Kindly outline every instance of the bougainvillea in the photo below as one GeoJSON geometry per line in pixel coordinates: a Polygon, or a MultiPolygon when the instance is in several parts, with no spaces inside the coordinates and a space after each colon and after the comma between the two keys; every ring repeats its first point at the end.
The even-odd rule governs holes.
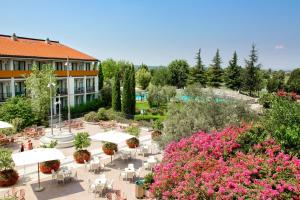
{"type": "Polygon", "coordinates": [[[276,144],[274,140],[270,139],[259,144],[254,145],[253,150],[246,154],[239,150],[240,146],[236,141],[238,136],[245,132],[245,128],[228,128],[220,132],[213,132],[208,134],[203,132],[199,132],[188,138],[181,139],[178,143],[173,142],[166,147],[163,160],[154,170],[154,182],[151,187],[151,191],[160,199],[185,199],[189,200],[204,199],[216,199],[220,200],[233,199],[294,199],[298,200],[300,195],[300,160],[296,158],[281,152],[280,145],[276,144]]]}

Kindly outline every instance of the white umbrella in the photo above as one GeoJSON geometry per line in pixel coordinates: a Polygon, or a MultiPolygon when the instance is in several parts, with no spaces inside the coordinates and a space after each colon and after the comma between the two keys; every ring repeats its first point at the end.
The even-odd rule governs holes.
{"type": "Polygon", "coordinates": [[[90,140],[91,139],[95,141],[100,141],[109,142],[117,144],[119,144],[126,141],[127,140],[133,138],[134,136],[123,132],[111,130],[111,131],[106,132],[102,133],[98,133],[92,136],[90,136],[90,140]]]}
{"type": "MultiPolygon", "coordinates": [[[[109,142],[117,144],[119,144],[126,141],[127,140],[133,138],[134,136],[123,132],[111,130],[111,131],[106,132],[102,133],[98,133],[92,136],[90,136],[90,140],[91,139],[95,141],[109,142]]],[[[112,162],[112,155],[111,157],[111,164],[112,162]]]]}
{"type": "Polygon", "coordinates": [[[14,126],[9,123],[2,121],[0,121],[0,129],[11,128],[14,126]]]}
{"type": "Polygon", "coordinates": [[[41,191],[45,188],[40,186],[40,180],[39,167],[39,163],[52,160],[61,160],[65,158],[64,154],[59,150],[54,148],[37,148],[35,149],[26,151],[13,154],[12,153],[12,158],[16,166],[24,166],[34,164],[38,164],[38,187],[34,189],[36,190],[34,191],[41,191]]]}

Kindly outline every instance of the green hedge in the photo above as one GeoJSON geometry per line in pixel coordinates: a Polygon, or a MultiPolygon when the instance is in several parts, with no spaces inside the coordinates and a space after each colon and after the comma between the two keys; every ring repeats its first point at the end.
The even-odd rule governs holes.
{"type": "Polygon", "coordinates": [[[164,116],[156,115],[135,115],[134,120],[139,121],[147,121],[149,122],[153,120],[153,121],[157,120],[161,120],[165,117],[164,116]]]}

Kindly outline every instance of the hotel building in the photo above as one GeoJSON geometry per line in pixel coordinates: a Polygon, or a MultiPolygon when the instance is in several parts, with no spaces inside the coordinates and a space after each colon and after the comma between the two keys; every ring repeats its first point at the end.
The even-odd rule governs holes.
{"type": "Polygon", "coordinates": [[[54,66],[57,79],[57,87],[56,96],[60,95],[62,107],[67,106],[68,89],[67,88],[67,76],[69,72],[69,82],[70,88],[69,93],[71,106],[77,105],[88,102],[98,96],[98,74],[97,67],[99,61],[91,56],[69,47],[57,41],[20,37],[14,35],[0,35],[0,102],[5,102],[9,97],[26,95],[26,88],[24,83],[26,75],[30,74],[32,66],[35,65],[41,68],[46,64],[54,66]],[[69,71],[66,63],[69,58],[69,71]]]}

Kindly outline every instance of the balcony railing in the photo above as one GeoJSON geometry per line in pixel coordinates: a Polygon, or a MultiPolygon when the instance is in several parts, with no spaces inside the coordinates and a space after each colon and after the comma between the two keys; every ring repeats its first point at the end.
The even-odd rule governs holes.
{"type": "Polygon", "coordinates": [[[79,88],[75,88],[74,91],[75,94],[80,94],[84,93],[84,87],[77,87],[79,88]]]}
{"type": "Polygon", "coordinates": [[[57,94],[64,95],[66,95],[68,91],[67,88],[57,88],[57,94]]]}
{"type": "Polygon", "coordinates": [[[91,87],[86,87],[86,92],[88,93],[95,92],[95,87],[93,86],[89,86],[91,87]]]}
{"type": "Polygon", "coordinates": [[[0,102],[4,102],[5,101],[12,96],[11,93],[0,93],[0,102]]]}

